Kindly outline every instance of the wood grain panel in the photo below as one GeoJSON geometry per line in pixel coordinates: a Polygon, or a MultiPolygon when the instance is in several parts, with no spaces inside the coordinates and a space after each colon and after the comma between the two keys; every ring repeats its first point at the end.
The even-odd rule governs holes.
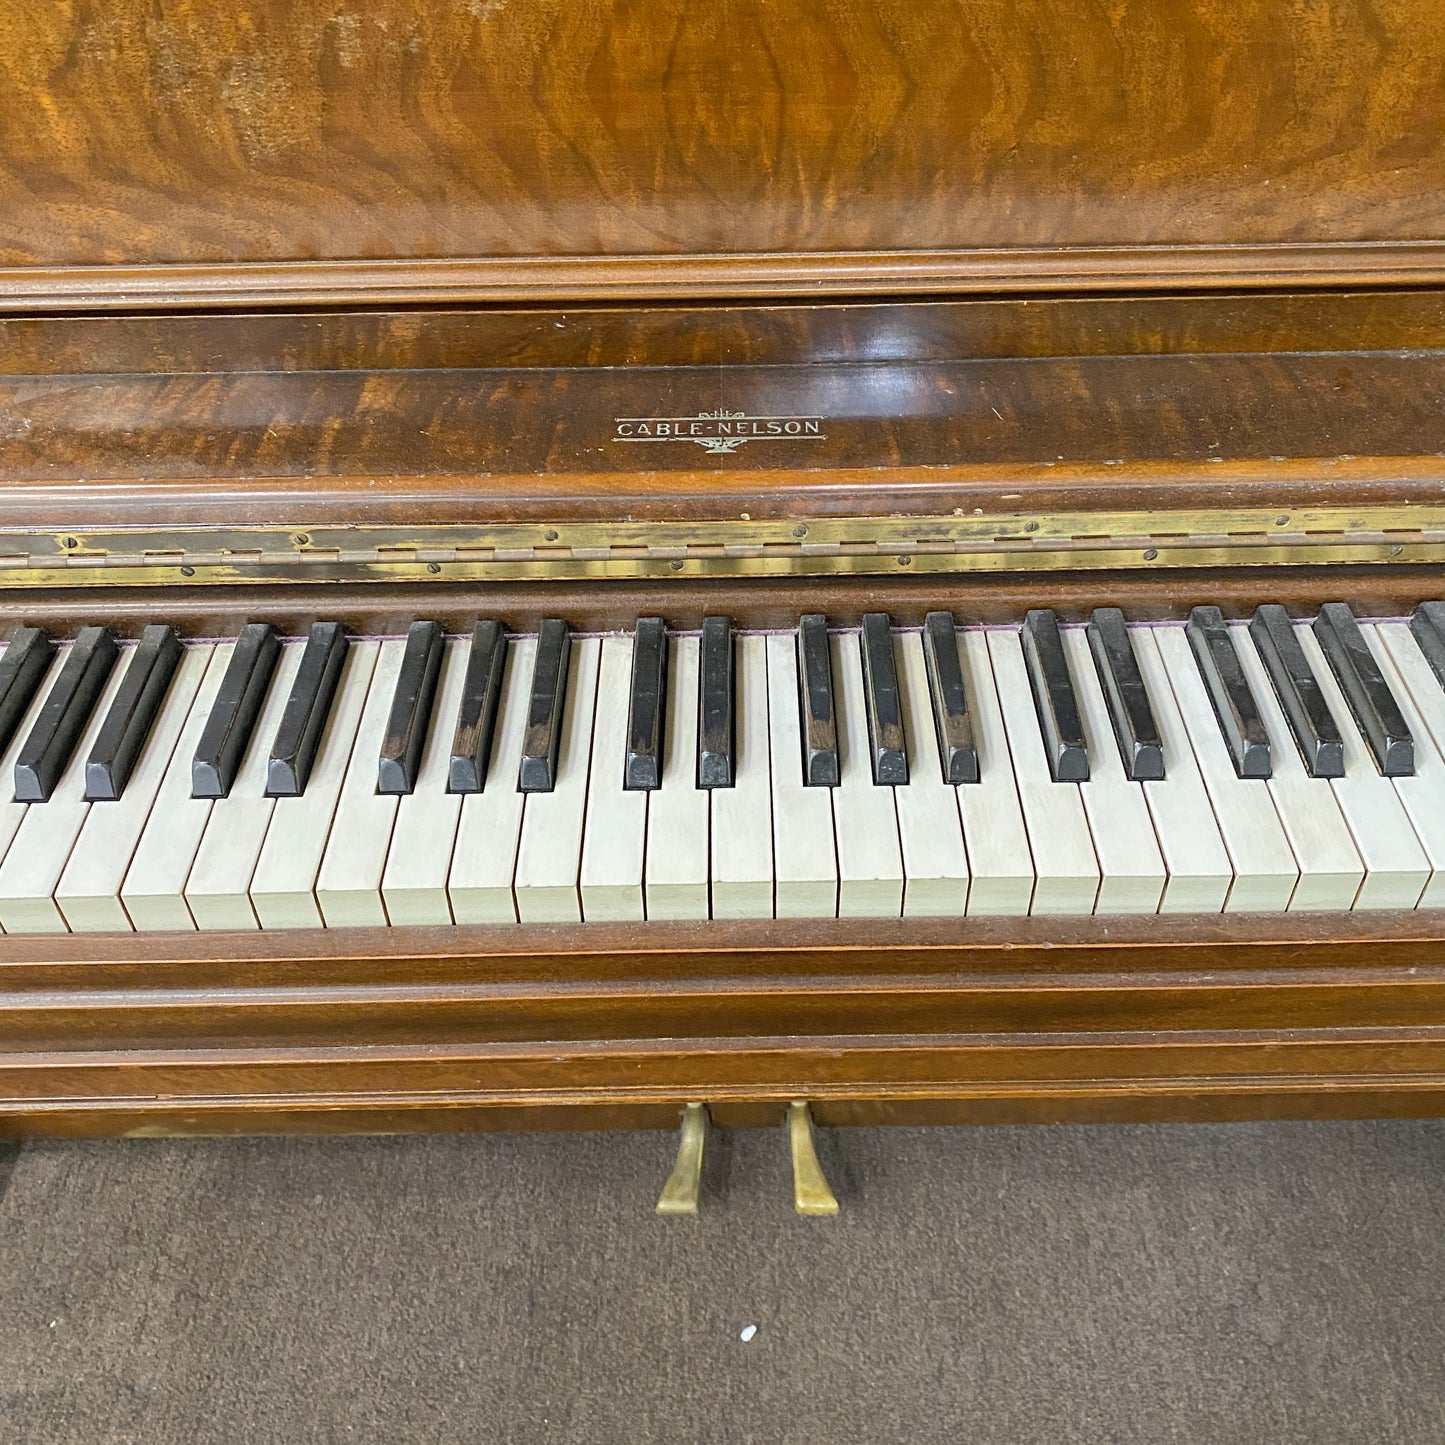
{"type": "MultiPolygon", "coordinates": [[[[875,277],[834,280],[852,289],[885,287],[891,252],[924,256],[934,288],[966,283],[971,254],[986,272],[1069,266],[1056,248],[1081,249],[1080,271],[1116,277],[1129,263],[1121,248],[1172,248],[1223,248],[1192,268],[1206,276],[1231,270],[1229,246],[1255,247],[1241,271],[1267,275],[1273,247],[1355,246],[1353,255],[1299,258],[1326,278],[1370,270],[1373,245],[1400,243],[1425,267],[1445,231],[1445,39],[1433,0],[1126,0],[1090,7],[1035,0],[722,0],[702,7],[683,0],[326,0],[227,6],[216,0],[2,0],[0,32],[12,37],[0,62],[0,256],[8,292],[32,275],[32,297],[86,304],[85,282],[119,300],[167,305],[165,264],[190,269],[170,278],[170,305],[256,283],[232,265],[343,262],[364,271],[295,277],[301,291],[357,294],[403,281],[373,263],[449,261],[469,268],[450,293],[485,292],[490,262],[507,285],[560,290],[658,285],[642,258],[689,258],[671,285],[700,289],[718,257],[769,257],[722,284],[775,290],[780,275],[802,289],[839,254],[870,257],[875,277]],[[574,274],[506,277],[513,258],[563,259],[574,274]],[[139,274],[106,271],[157,263],[152,289],[139,274]]],[[[285,273],[273,273],[258,292],[285,293],[285,273]]]]}

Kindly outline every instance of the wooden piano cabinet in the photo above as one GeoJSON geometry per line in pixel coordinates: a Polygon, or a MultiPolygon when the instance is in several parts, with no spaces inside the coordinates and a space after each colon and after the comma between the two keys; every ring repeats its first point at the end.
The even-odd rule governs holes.
{"type": "Polygon", "coordinates": [[[673,1126],[683,1103],[706,1100],[719,1123],[775,1123],[793,1098],[811,1100],[821,1123],[1255,1118],[1434,1114],[1445,1105],[1445,935],[1428,915],[1346,917],[916,921],[900,943],[897,924],[863,922],[558,927],[0,940],[0,1134],[199,1133],[487,1128],[673,1126]]]}

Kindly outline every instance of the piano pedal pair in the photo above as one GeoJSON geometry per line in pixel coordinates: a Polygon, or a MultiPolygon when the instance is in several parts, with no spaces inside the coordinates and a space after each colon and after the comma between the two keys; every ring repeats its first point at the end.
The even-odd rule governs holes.
{"type": "MultiPolygon", "coordinates": [[[[683,1110],[676,1161],[655,1207],[660,1215],[697,1215],[704,1155],[710,1125],[706,1104],[689,1102],[683,1110]]],[[[792,1165],[794,1208],[799,1215],[830,1216],[839,1213],[838,1203],[829,1186],[816,1153],[810,1109],[806,1102],[796,1101],[789,1105],[788,1131],[792,1165]]]]}

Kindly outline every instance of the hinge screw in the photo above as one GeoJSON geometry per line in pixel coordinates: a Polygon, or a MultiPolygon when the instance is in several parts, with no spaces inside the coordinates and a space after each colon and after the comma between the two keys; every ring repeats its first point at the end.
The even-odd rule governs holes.
{"type": "Polygon", "coordinates": [[[434,562],[427,563],[427,571],[431,574],[439,574],[441,571],[441,564],[434,562]]]}
{"type": "Polygon", "coordinates": [[[1158,555],[1157,549],[1153,548],[1149,548],[1143,552],[1143,559],[1146,561],[1152,561],[1157,559],[1158,555]]]}
{"type": "Polygon", "coordinates": [[[59,544],[63,550],[72,550],[80,546],[79,539],[74,536],[68,535],[60,537],[59,544]]]}
{"type": "Polygon", "coordinates": [[[311,539],[308,533],[302,532],[294,533],[291,539],[294,546],[301,548],[309,547],[311,539]]]}
{"type": "Polygon", "coordinates": [[[195,576],[195,567],[188,565],[183,565],[180,569],[181,576],[189,578],[195,576]]]}
{"type": "Polygon", "coordinates": [[[793,536],[797,538],[801,538],[807,535],[808,527],[804,524],[798,524],[793,530],[793,536]]]}

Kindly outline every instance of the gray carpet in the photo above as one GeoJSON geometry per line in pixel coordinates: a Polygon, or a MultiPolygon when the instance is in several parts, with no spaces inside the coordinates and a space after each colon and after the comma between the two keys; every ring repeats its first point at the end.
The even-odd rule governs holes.
{"type": "Polygon", "coordinates": [[[1425,1442],[1445,1440],[1445,1124],[848,1131],[823,1135],[822,1151],[845,1210],[835,1222],[793,1217],[783,1133],[722,1135],[701,1219],[663,1222],[649,1212],[669,1161],[671,1139],[655,1134],[28,1144],[14,1159],[0,1210],[0,1437],[8,1445],[247,1442],[875,1442],[1425,1442]]]}

